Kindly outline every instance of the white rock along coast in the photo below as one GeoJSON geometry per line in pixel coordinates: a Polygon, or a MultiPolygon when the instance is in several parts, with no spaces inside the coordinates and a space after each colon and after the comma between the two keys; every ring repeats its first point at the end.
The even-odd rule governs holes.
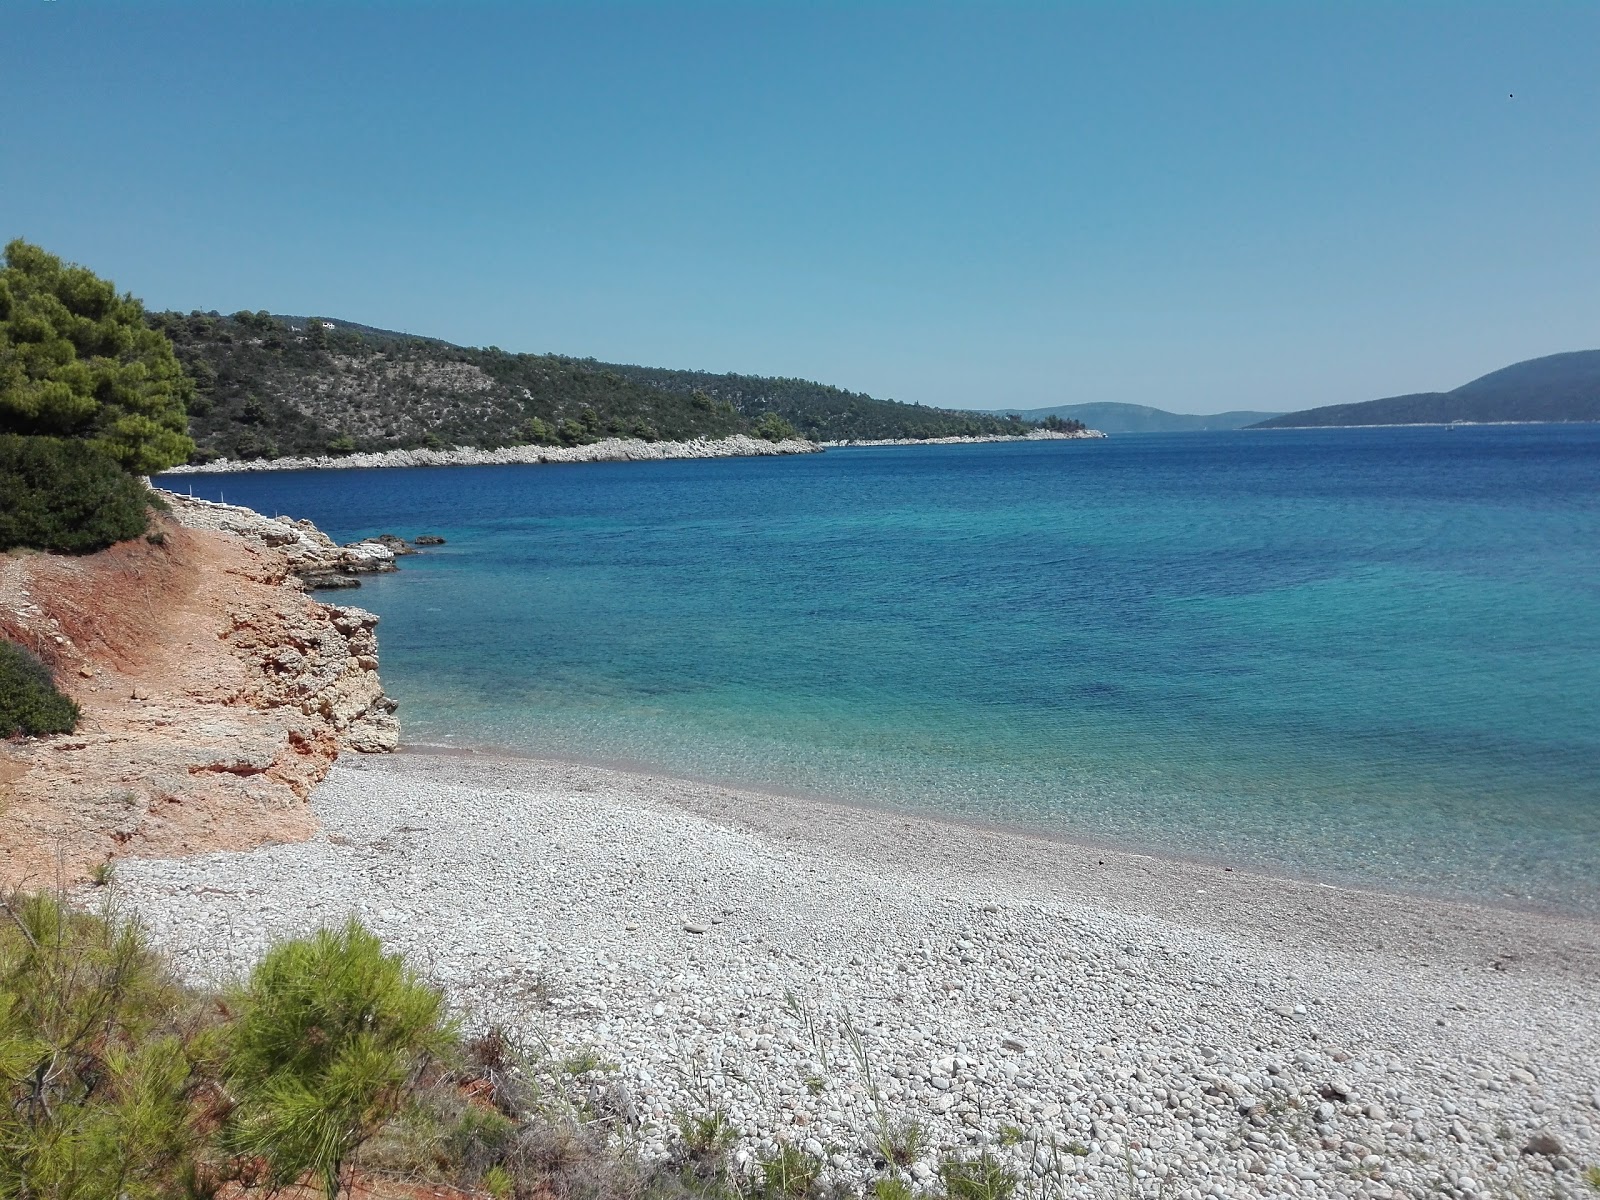
{"type": "Polygon", "coordinates": [[[585,445],[569,447],[526,445],[491,450],[468,448],[397,450],[343,455],[245,460],[218,459],[201,465],[181,465],[163,473],[169,475],[317,469],[347,469],[427,466],[508,465],[764,456],[815,453],[822,449],[818,444],[800,439],[772,442],[742,434],[720,439],[699,439],[681,442],[610,438],[585,445]]]}
{"type": "Polygon", "coordinates": [[[1055,440],[1105,439],[1107,435],[1101,431],[1090,429],[1070,431],[1059,431],[1044,429],[1036,429],[1022,435],[983,435],[955,436],[921,439],[873,439],[830,441],[818,444],[824,448],[906,446],[966,444],[1055,440]]]}
{"type": "Polygon", "coordinates": [[[647,1153],[662,1150],[677,1112],[724,1108],[741,1131],[739,1162],[782,1139],[828,1158],[833,1179],[866,1178],[880,1129],[916,1120],[929,1135],[906,1177],[926,1183],[939,1150],[990,1148],[1032,1179],[1022,1193],[1079,1196],[1590,1196],[1581,1168],[1600,1159],[1600,926],[1589,920],[1361,892],[919,818],[559,762],[413,752],[340,763],[312,797],[322,831],[309,842],[175,860],[123,859],[115,886],[183,965],[203,978],[246,966],[270,938],[358,915],[435,975],[473,1024],[502,1022],[568,1060],[589,1052],[647,1153]]]}

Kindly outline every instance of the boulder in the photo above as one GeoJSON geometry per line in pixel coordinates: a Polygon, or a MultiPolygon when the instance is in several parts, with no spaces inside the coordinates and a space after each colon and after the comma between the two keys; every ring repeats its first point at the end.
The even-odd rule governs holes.
{"type": "Polygon", "coordinates": [[[402,538],[391,533],[386,533],[367,540],[373,543],[386,547],[396,556],[401,556],[415,554],[416,550],[402,538]]]}
{"type": "Polygon", "coordinates": [[[308,574],[301,579],[308,591],[348,589],[360,588],[361,580],[352,575],[330,574],[308,574]]]}

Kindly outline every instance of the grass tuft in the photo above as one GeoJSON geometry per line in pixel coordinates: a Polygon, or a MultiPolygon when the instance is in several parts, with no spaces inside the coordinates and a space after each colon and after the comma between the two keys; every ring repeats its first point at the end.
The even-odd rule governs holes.
{"type": "Polygon", "coordinates": [[[985,1151],[973,1160],[951,1156],[942,1160],[936,1170],[950,1200],[1012,1200],[1021,1182],[1018,1175],[985,1151]]]}
{"type": "Polygon", "coordinates": [[[822,1163],[793,1144],[783,1143],[776,1150],[758,1160],[761,1200],[804,1200],[814,1192],[820,1177],[822,1163]]]}
{"type": "Polygon", "coordinates": [[[907,1168],[920,1158],[926,1146],[926,1131],[920,1123],[913,1120],[890,1121],[880,1112],[877,1136],[877,1148],[879,1156],[887,1164],[902,1169],[907,1168]]]}

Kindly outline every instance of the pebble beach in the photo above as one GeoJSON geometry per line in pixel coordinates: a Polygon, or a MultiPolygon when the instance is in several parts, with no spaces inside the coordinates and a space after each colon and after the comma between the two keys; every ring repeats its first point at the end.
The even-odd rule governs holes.
{"type": "Polygon", "coordinates": [[[1011,1164],[1037,1193],[1073,1196],[1575,1196],[1591,1194],[1583,1172],[1600,1157],[1600,927],[1581,918],[1364,892],[922,818],[567,762],[414,751],[340,762],[312,797],[321,832],[310,841],[180,859],[124,859],[117,869],[116,900],[139,914],[160,944],[207,981],[246,969],[270,939],[358,916],[441,983],[471,1029],[498,1024],[604,1080],[624,1100],[642,1152],[665,1154],[680,1114],[723,1111],[739,1132],[738,1163],[788,1141],[826,1160],[831,1178],[854,1183],[878,1173],[886,1139],[906,1150],[905,1179],[928,1185],[941,1153],[988,1151],[1011,1164]]]}

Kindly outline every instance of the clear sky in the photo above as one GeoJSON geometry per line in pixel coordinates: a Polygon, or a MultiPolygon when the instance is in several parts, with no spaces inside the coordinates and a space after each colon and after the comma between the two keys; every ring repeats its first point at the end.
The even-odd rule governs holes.
{"type": "Polygon", "coordinates": [[[1453,386],[1516,359],[1600,345],[1600,4],[1347,3],[1015,4],[194,4],[0,0],[0,240],[20,235],[109,276],[154,307],[315,313],[478,344],[658,365],[808,377],[903,400],[962,407],[1029,407],[1110,399],[1189,411],[1287,409],[1453,386]]]}

